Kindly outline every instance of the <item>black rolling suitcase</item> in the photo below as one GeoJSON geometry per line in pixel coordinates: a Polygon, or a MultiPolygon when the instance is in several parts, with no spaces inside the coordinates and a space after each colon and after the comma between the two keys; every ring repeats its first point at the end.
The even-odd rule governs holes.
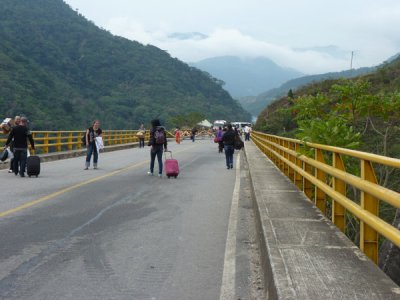
{"type": "Polygon", "coordinates": [[[38,176],[40,173],[40,160],[39,156],[29,156],[27,159],[27,173],[29,177],[34,176],[38,177],[38,176]]]}

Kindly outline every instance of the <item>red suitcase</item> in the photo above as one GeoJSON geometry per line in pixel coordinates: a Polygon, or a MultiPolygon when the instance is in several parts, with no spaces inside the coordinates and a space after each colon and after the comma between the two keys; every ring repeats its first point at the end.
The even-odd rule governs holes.
{"type": "Polygon", "coordinates": [[[178,162],[177,160],[172,158],[172,152],[170,151],[165,151],[165,164],[164,162],[165,173],[168,178],[173,177],[177,178],[177,177],[179,174],[179,167],[178,162]],[[166,152],[169,152],[171,158],[167,159],[167,155],[166,152]]]}

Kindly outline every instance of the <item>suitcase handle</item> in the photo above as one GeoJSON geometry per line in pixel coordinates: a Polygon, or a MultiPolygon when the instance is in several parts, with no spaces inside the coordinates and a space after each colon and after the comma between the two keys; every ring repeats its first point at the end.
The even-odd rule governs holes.
{"type": "Polygon", "coordinates": [[[170,157],[172,160],[172,151],[166,150],[168,151],[164,151],[165,159],[167,159],[167,157],[166,153],[169,152],[170,153],[170,157]]]}

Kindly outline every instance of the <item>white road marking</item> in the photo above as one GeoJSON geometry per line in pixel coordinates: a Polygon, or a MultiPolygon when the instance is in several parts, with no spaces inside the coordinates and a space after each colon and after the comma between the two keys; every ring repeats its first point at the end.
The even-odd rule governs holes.
{"type": "Polygon", "coordinates": [[[235,293],[235,284],[236,262],[236,240],[237,230],[238,212],[238,208],[240,185],[240,153],[236,160],[236,176],[235,185],[233,193],[230,213],[228,229],[226,245],[225,251],[224,266],[223,272],[221,289],[220,296],[220,300],[228,300],[234,299],[235,293]]]}

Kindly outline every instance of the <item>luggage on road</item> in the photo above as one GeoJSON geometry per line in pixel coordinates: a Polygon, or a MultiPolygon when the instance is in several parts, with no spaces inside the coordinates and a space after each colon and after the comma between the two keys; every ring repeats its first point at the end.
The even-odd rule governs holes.
{"type": "Polygon", "coordinates": [[[170,151],[165,151],[165,161],[164,166],[166,175],[168,178],[173,177],[177,178],[177,177],[179,174],[179,167],[178,162],[177,160],[172,158],[172,152],[170,151]],[[170,154],[170,158],[167,158],[167,152],[171,153],[170,154]]]}
{"type": "Polygon", "coordinates": [[[29,156],[27,159],[27,173],[29,177],[34,176],[38,177],[38,176],[40,173],[40,160],[39,156],[29,156]]]}

